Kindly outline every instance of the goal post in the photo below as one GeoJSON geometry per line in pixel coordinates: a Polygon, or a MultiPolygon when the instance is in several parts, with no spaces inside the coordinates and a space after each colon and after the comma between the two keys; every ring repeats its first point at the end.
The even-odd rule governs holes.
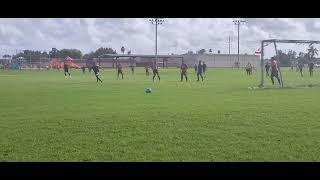
{"type": "Polygon", "coordinates": [[[265,55],[265,47],[271,44],[274,46],[275,54],[276,57],[278,57],[279,72],[279,76],[281,84],[281,87],[284,87],[283,77],[282,68],[280,67],[281,63],[280,55],[279,57],[278,54],[277,43],[296,44],[305,44],[310,46],[311,45],[316,44],[320,44],[320,41],[306,40],[287,40],[273,39],[269,39],[267,40],[262,40],[261,43],[260,69],[261,71],[260,76],[261,74],[259,87],[265,87],[265,77],[266,79],[265,72],[265,68],[264,66],[267,60],[264,59],[265,55]]]}

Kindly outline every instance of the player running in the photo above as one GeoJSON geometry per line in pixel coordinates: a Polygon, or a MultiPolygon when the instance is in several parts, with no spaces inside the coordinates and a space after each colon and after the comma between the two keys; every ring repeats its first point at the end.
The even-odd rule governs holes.
{"type": "Polygon", "coordinates": [[[245,68],[247,75],[251,75],[252,73],[252,66],[248,61],[248,63],[245,68]]]}
{"type": "Polygon", "coordinates": [[[303,76],[303,63],[302,62],[298,64],[298,68],[300,72],[302,78],[303,76]]]}
{"type": "Polygon", "coordinates": [[[276,77],[278,81],[279,85],[281,85],[280,79],[278,73],[280,69],[279,68],[278,63],[274,57],[272,57],[271,60],[271,80],[273,85],[274,85],[274,81],[273,77],[276,77]]]}
{"type": "Polygon", "coordinates": [[[160,82],[159,70],[158,72],[158,67],[156,64],[152,66],[153,74],[153,82],[156,75],[157,75],[157,76],[160,82]]]}
{"type": "Polygon", "coordinates": [[[82,69],[84,75],[85,73],[85,66],[82,66],[82,69]]]}
{"type": "Polygon", "coordinates": [[[134,65],[131,65],[131,71],[133,75],[134,73],[134,65]]]}
{"type": "Polygon", "coordinates": [[[311,62],[308,64],[309,68],[310,77],[312,77],[313,76],[314,64],[315,63],[311,62]]]}
{"type": "Polygon", "coordinates": [[[102,81],[99,77],[100,73],[99,75],[99,67],[97,65],[93,65],[92,67],[92,71],[93,70],[96,77],[97,83],[99,80],[102,84],[102,81]]]}
{"type": "Polygon", "coordinates": [[[207,68],[207,67],[204,61],[203,64],[203,72],[204,76],[207,68]]]}
{"type": "Polygon", "coordinates": [[[117,70],[117,75],[119,79],[119,74],[121,74],[122,76],[122,80],[123,78],[123,74],[122,67],[121,63],[120,62],[117,66],[118,72],[117,70]]]}
{"type": "Polygon", "coordinates": [[[266,75],[267,76],[269,76],[270,65],[268,61],[265,65],[266,75]]]}
{"type": "Polygon", "coordinates": [[[197,64],[194,65],[195,73],[197,73],[197,64]]]}
{"type": "Polygon", "coordinates": [[[71,77],[71,75],[68,70],[68,66],[64,61],[64,70],[65,78],[67,78],[67,74],[68,72],[70,79],[71,77]]]}
{"type": "Polygon", "coordinates": [[[196,81],[199,81],[199,77],[200,75],[203,82],[203,75],[202,77],[203,69],[203,65],[201,64],[201,60],[200,60],[197,67],[197,76],[198,80],[196,81]]]}
{"type": "Polygon", "coordinates": [[[149,76],[149,66],[147,64],[145,67],[146,76],[149,76]]]}
{"type": "Polygon", "coordinates": [[[187,71],[188,67],[182,60],[181,68],[180,66],[181,72],[181,82],[183,81],[183,77],[184,75],[187,82],[187,71]]]}

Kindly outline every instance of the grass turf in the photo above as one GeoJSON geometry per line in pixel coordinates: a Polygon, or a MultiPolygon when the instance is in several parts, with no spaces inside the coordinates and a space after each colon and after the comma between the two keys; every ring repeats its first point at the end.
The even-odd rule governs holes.
{"type": "MultiPolygon", "coordinates": [[[[246,76],[244,70],[224,69],[209,69],[204,82],[197,82],[193,69],[189,70],[189,82],[180,82],[179,69],[160,69],[161,82],[152,82],[152,76],[146,77],[142,68],[136,70],[135,75],[131,75],[130,69],[125,69],[125,79],[117,79],[115,70],[106,70],[102,71],[103,84],[96,83],[94,75],[87,72],[83,74],[78,70],[71,70],[72,78],[65,79],[62,71],[0,71],[0,161],[320,161],[320,155],[319,88],[295,88],[287,89],[271,88],[251,90],[249,86],[258,86],[260,78],[258,72],[254,72],[252,76],[246,76]],[[153,89],[152,94],[146,94],[145,89],[149,87],[153,89]]],[[[298,73],[285,70],[286,81],[296,82],[297,77],[303,82],[319,82],[320,78],[317,71],[312,79],[307,76],[301,78],[298,73]]],[[[270,79],[266,79],[266,83],[270,83],[270,79]]]]}

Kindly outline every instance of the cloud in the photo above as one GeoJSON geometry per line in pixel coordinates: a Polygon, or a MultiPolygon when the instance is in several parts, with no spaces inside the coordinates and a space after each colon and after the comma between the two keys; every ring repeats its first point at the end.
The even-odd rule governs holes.
{"type": "MultiPolygon", "coordinates": [[[[153,54],[155,50],[155,25],[152,25],[147,18],[126,18],[122,19],[112,18],[87,18],[83,19],[79,18],[27,18],[23,19],[0,19],[0,49],[20,49],[49,50],[54,47],[59,49],[66,48],[75,48],[80,49],[83,53],[87,53],[101,47],[111,47],[119,52],[122,45],[136,54],[153,54]]],[[[237,27],[230,18],[167,18],[163,24],[158,26],[158,54],[179,53],[184,53],[189,50],[196,51],[203,48],[207,50],[212,49],[215,53],[219,50],[223,53],[228,53],[228,40],[230,35],[231,41],[231,53],[237,53],[237,27]]],[[[320,39],[319,31],[320,29],[320,19],[299,18],[247,18],[245,23],[240,26],[240,52],[251,54],[260,47],[261,40],[273,38],[286,39],[305,39],[316,40],[320,39]]],[[[293,46],[281,46],[281,48],[293,48],[293,46]]]]}

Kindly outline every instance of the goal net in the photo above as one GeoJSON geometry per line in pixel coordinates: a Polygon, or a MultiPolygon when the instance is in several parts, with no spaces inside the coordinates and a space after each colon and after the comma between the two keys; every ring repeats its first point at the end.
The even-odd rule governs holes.
{"type": "Polygon", "coordinates": [[[320,79],[319,70],[320,60],[318,57],[318,50],[320,47],[320,41],[298,40],[282,40],[272,39],[270,40],[263,40],[261,43],[260,75],[260,82],[259,87],[268,88],[281,87],[285,88],[296,87],[309,87],[320,86],[320,79]],[[280,82],[279,84],[276,77],[273,77],[274,83],[272,85],[271,74],[271,59],[273,56],[278,63],[279,67],[278,75],[280,82]],[[268,72],[268,64],[270,68],[268,72]],[[308,67],[312,67],[313,65],[313,69],[308,67]]]}

